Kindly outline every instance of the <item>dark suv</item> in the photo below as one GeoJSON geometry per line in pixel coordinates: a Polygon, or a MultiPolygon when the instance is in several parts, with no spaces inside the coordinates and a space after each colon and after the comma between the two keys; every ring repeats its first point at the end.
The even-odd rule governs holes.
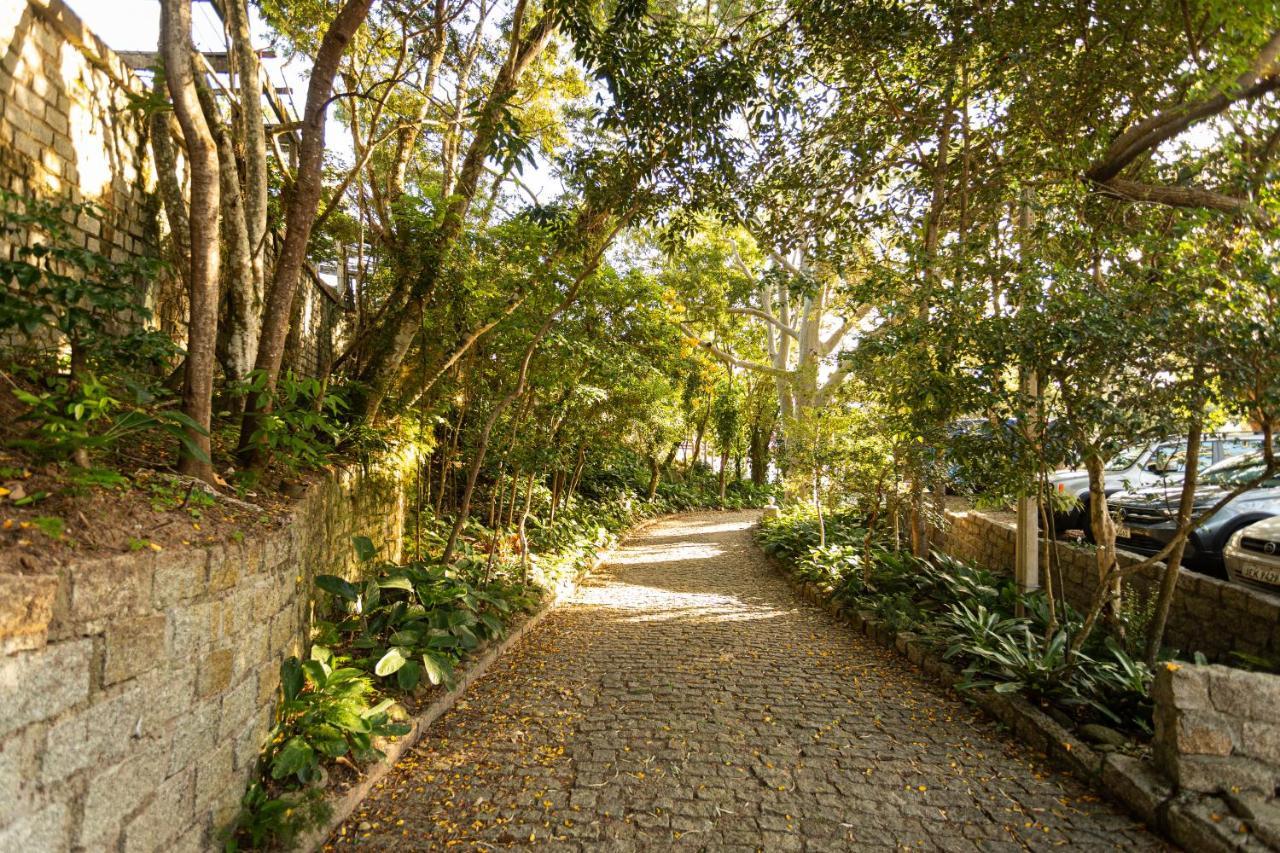
{"type": "MultiPolygon", "coordinates": [[[[1189,536],[1184,557],[1184,564],[1223,576],[1223,550],[1231,536],[1242,528],[1262,519],[1280,515],[1280,473],[1275,473],[1260,484],[1237,496],[1189,536]]],[[[1110,502],[1117,519],[1117,544],[1120,548],[1146,555],[1155,554],[1171,540],[1176,530],[1176,517],[1181,487],[1164,487],[1118,494],[1110,502]]],[[[1209,468],[1200,476],[1195,495],[1193,513],[1199,513],[1215,504],[1235,487],[1255,479],[1266,470],[1262,453],[1258,451],[1227,460],[1209,468]]]]}

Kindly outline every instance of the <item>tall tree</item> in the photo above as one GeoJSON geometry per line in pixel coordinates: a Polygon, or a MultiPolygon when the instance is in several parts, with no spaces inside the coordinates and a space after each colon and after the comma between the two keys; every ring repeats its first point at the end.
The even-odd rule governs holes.
{"type": "Polygon", "coordinates": [[[240,434],[239,453],[243,461],[258,468],[265,463],[265,457],[258,436],[261,414],[270,411],[293,315],[294,300],[301,280],[313,224],[317,215],[322,188],[326,117],[331,100],[334,80],[341,58],[368,14],[374,0],[344,0],[321,38],[312,68],[302,117],[296,169],[285,207],[285,231],[267,296],[255,367],[264,377],[264,390],[247,401],[240,434]]]}
{"type": "Polygon", "coordinates": [[[220,171],[217,145],[200,104],[192,55],[191,0],[163,0],[161,7],[160,51],[165,67],[165,77],[179,125],[190,170],[189,248],[190,268],[188,274],[189,304],[187,350],[184,373],[183,411],[193,424],[187,428],[189,440],[180,451],[179,469],[184,473],[211,482],[215,480],[211,459],[212,394],[216,356],[220,245],[219,235],[220,171]]]}

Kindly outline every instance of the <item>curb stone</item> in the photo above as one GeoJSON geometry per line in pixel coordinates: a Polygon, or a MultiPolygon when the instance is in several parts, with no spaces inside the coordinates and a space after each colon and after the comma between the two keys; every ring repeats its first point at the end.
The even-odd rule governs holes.
{"type": "Polygon", "coordinates": [[[1092,748],[1021,696],[998,694],[992,691],[959,691],[955,686],[961,674],[911,631],[897,632],[868,610],[850,611],[831,599],[832,588],[821,589],[812,582],[798,580],[780,560],[762,552],[763,556],[790,584],[801,598],[827,612],[833,619],[900,655],[1008,728],[1020,740],[1045,755],[1054,764],[1066,770],[1091,787],[1102,792],[1164,838],[1189,850],[1223,853],[1275,850],[1250,834],[1242,835],[1230,830],[1237,821],[1223,820],[1223,815],[1233,814],[1228,802],[1213,798],[1202,799],[1181,793],[1146,760],[1121,753],[1102,753],[1092,748]]]}
{"type": "Polygon", "coordinates": [[[488,645],[481,654],[468,658],[454,688],[440,695],[410,720],[411,730],[391,743],[382,745],[384,758],[373,764],[363,768],[360,781],[329,802],[333,812],[326,824],[299,837],[294,849],[313,853],[321,849],[331,834],[348,819],[377,783],[387,776],[403,756],[416,745],[429,727],[461,699],[471,684],[482,676],[490,666],[576,592],[580,583],[608,559],[623,542],[677,513],[657,516],[638,522],[618,537],[614,545],[598,551],[588,566],[570,580],[558,586],[546,602],[498,643],[488,645]]]}

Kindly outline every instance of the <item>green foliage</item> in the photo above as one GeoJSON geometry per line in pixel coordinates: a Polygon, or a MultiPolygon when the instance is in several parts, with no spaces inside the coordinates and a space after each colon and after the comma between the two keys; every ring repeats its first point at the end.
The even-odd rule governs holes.
{"type": "Polygon", "coordinates": [[[360,669],[342,665],[345,661],[323,646],[313,645],[309,660],[287,659],[281,665],[281,700],[276,713],[277,720],[264,761],[272,780],[306,784],[315,781],[322,761],[351,754],[357,761],[368,762],[383,756],[372,744],[372,737],[404,734],[409,730],[407,725],[391,722],[387,713],[393,702],[387,699],[370,706],[373,685],[360,669]]]}
{"type": "Polygon", "coordinates": [[[13,361],[6,367],[28,381],[25,386],[14,385],[13,394],[27,407],[19,421],[31,425],[29,436],[13,439],[12,445],[32,452],[37,458],[72,459],[87,467],[90,451],[112,451],[151,432],[182,442],[198,459],[204,456],[190,440],[188,430],[203,431],[175,406],[157,379],[181,353],[166,336],[147,327],[151,316],[143,301],[147,282],[161,267],[152,259],[115,260],[85,247],[74,228],[107,228],[102,211],[92,204],[24,197],[0,189],[0,233],[14,248],[0,263],[0,332],[6,336],[13,361]]]}
{"type": "Polygon", "coordinates": [[[507,580],[487,578],[483,561],[464,559],[451,566],[420,560],[403,565],[373,564],[376,551],[367,537],[356,537],[355,546],[366,567],[364,580],[354,583],[332,575],[317,576],[316,585],[331,596],[342,618],[318,626],[318,637],[351,654],[351,666],[382,679],[394,679],[395,687],[406,692],[415,689],[425,675],[430,684],[452,686],[454,666],[484,641],[504,636],[508,620],[531,610],[538,602],[537,591],[507,580]]]}
{"type": "Polygon", "coordinates": [[[14,439],[11,444],[31,451],[39,457],[70,458],[87,451],[113,451],[127,440],[134,441],[147,432],[164,434],[180,442],[199,459],[208,458],[189,438],[187,429],[205,432],[178,408],[144,408],[156,402],[149,390],[136,385],[128,386],[134,398],[127,402],[115,397],[105,384],[93,375],[85,374],[78,381],[55,376],[47,380],[52,389],[39,394],[15,388],[14,395],[28,407],[19,420],[33,424],[33,438],[14,439]]]}
{"type": "Polygon", "coordinates": [[[220,833],[225,852],[232,853],[241,849],[257,850],[269,847],[291,849],[300,835],[313,828],[324,824],[332,814],[332,807],[325,801],[323,790],[311,787],[273,797],[260,781],[252,781],[241,801],[240,808],[235,817],[220,833]]]}
{"type": "Polygon", "coordinates": [[[104,215],[96,205],[21,196],[0,188],[3,215],[0,219],[0,235],[15,246],[11,255],[0,260],[0,332],[20,334],[34,348],[55,351],[61,340],[90,351],[115,353],[135,335],[150,337],[137,330],[151,317],[140,298],[144,283],[158,271],[158,263],[148,258],[120,262],[84,247],[72,229],[94,223],[101,229],[104,215]]]}
{"type": "Polygon", "coordinates": [[[940,554],[927,561],[886,548],[878,541],[866,562],[865,531],[855,514],[836,515],[827,519],[828,546],[819,548],[816,522],[811,511],[793,509],[762,525],[757,535],[764,550],[782,560],[799,578],[818,583],[849,608],[871,612],[895,630],[917,632],[963,670],[960,689],[990,689],[1057,704],[1085,721],[1092,718],[1148,734],[1151,726],[1150,670],[1114,640],[1096,641],[1071,654],[1069,638],[1082,617],[1059,601],[1053,629],[1047,600],[1041,593],[1021,599],[1026,616],[1013,615],[1018,598],[1012,579],[940,554]]]}
{"type": "Polygon", "coordinates": [[[292,470],[321,466],[342,441],[344,432],[339,419],[346,410],[346,403],[319,379],[297,376],[291,370],[281,374],[273,391],[268,391],[266,374],[256,369],[236,392],[258,400],[263,413],[251,440],[268,448],[273,457],[292,470]]]}
{"type": "Polygon", "coordinates": [[[376,693],[369,677],[327,648],[316,643],[306,661],[291,656],[280,664],[280,694],[275,713],[275,722],[259,761],[259,778],[250,783],[235,819],[222,830],[225,849],[289,848],[300,834],[323,823],[332,813],[323,792],[324,763],[349,756],[352,761],[367,763],[384,757],[374,744],[374,738],[404,735],[410,730],[407,724],[391,721],[392,699],[370,704],[376,693]]]}

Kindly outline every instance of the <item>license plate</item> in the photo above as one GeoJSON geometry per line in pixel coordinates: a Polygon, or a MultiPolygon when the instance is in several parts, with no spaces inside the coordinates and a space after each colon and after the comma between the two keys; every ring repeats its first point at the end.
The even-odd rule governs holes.
{"type": "Polygon", "coordinates": [[[1124,525],[1116,525],[1116,537],[1127,539],[1132,537],[1132,531],[1128,526],[1124,525]]]}
{"type": "Polygon", "coordinates": [[[1255,581],[1273,586],[1280,586],[1280,569],[1266,565],[1252,562],[1243,562],[1238,570],[1241,575],[1255,581]]]}

